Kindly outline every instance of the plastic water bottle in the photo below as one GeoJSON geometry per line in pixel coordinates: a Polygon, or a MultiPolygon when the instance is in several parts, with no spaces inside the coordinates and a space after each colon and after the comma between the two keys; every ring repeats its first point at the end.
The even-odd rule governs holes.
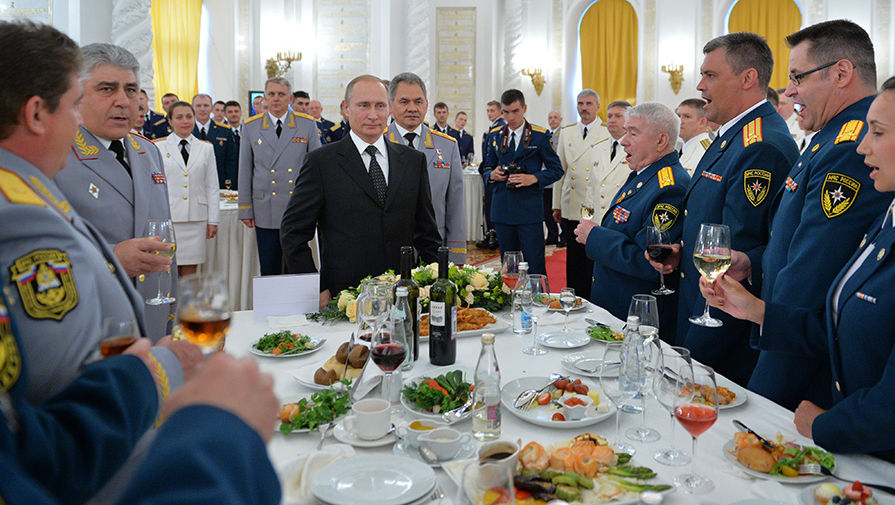
{"type": "Polygon", "coordinates": [[[528,269],[529,267],[527,262],[520,262],[518,277],[512,294],[513,298],[512,319],[513,317],[513,332],[519,335],[532,333],[532,323],[530,315],[531,297],[531,291],[528,276],[528,269]]]}
{"type": "Polygon", "coordinates": [[[500,403],[500,371],[493,344],[495,337],[493,333],[484,333],[481,338],[482,346],[474,374],[473,435],[477,440],[484,441],[497,439],[500,435],[501,420],[500,403]]]}

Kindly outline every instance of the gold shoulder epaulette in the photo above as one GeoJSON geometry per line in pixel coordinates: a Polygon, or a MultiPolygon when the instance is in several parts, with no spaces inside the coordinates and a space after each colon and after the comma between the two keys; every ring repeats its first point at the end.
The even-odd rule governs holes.
{"type": "Polygon", "coordinates": [[[707,138],[701,140],[700,143],[705,150],[707,150],[712,143],[712,140],[707,138]]]}
{"type": "Polygon", "coordinates": [[[230,125],[220,122],[216,121],[214,123],[218,126],[222,128],[230,129],[231,128],[230,125]]]}
{"type": "Polygon", "coordinates": [[[499,125],[501,126],[496,126],[488,131],[490,132],[488,133],[492,133],[498,131],[503,128],[503,125],[499,125]]]}
{"type": "Polygon", "coordinates": [[[147,141],[152,142],[152,140],[146,137],[139,133],[132,131],[128,132],[132,135],[142,138],[147,141]]]}
{"type": "Polygon", "coordinates": [[[575,126],[579,123],[571,123],[573,124],[568,124],[561,127],[561,129],[563,129],[575,126]]]}
{"type": "Polygon", "coordinates": [[[260,113],[253,116],[252,116],[245,120],[244,124],[247,124],[258,119],[262,118],[264,115],[264,113],[260,113]]]}
{"type": "Polygon", "coordinates": [[[744,126],[743,131],[743,142],[744,148],[754,143],[761,142],[763,139],[762,132],[761,117],[758,117],[744,126]]]}
{"type": "Polygon", "coordinates": [[[208,143],[206,144],[211,144],[211,142],[207,140],[197,139],[198,140],[201,142],[208,143]]]}
{"type": "Polygon", "coordinates": [[[544,127],[538,126],[540,125],[531,124],[531,127],[532,131],[533,131],[541,133],[545,133],[547,131],[544,127]]]}
{"type": "Polygon", "coordinates": [[[335,131],[340,128],[341,124],[341,123],[337,124],[334,124],[331,128],[330,126],[330,131],[335,131]]]}
{"type": "Polygon", "coordinates": [[[672,168],[670,166],[666,166],[658,172],[658,180],[660,188],[671,186],[675,184],[672,168]]]}
{"type": "Polygon", "coordinates": [[[158,121],[157,121],[153,124],[156,126],[160,125],[168,120],[164,117],[158,121]]]}
{"type": "Polygon", "coordinates": [[[850,120],[843,125],[834,142],[836,144],[843,142],[852,142],[857,140],[861,131],[863,128],[864,122],[860,120],[850,120]]]}
{"type": "Polygon", "coordinates": [[[443,138],[448,139],[451,141],[456,142],[456,139],[446,134],[430,128],[430,132],[434,135],[436,135],[443,138]]]}
{"type": "Polygon", "coordinates": [[[296,116],[305,118],[311,120],[312,122],[316,120],[315,119],[314,117],[308,114],[300,112],[293,111],[293,114],[296,116]]]}
{"type": "Polygon", "coordinates": [[[46,204],[22,178],[19,174],[2,168],[0,168],[0,191],[7,199],[11,203],[17,203],[35,205],[46,207],[46,204]]]}
{"type": "Polygon", "coordinates": [[[167,138],[167,136],[163,137],[161,137],[151,141],[154,143],[158,143],[166,140],[167,138]]]}

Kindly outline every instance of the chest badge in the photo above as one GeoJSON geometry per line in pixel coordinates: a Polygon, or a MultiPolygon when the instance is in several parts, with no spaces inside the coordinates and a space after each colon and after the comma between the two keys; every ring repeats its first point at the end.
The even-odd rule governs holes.
{"type": "Polygon", "coordinates": [[[744,185],[745,195],[750,204],[756,207],[764,201],[769,193],[769,189],[771,180],[771,172],[759,169],[749,169],[744,172],[744,185]]]}
{"type": "Polygon", "coordinates": [[[828,173],[825,178],[822,186],[821,195],[821,203],[822,209],[827,218],[831,219],[845,213],[853,203],[860,189],[861,184],[854,179],[845,175],[836,173],[828,173]]]}
{"type": "Polygon", "coordinates": [[[787,177],[785,184],[786,190],[789,192],[795,192],[798,187],[798,183],[795,182],[791,177],[787,177]]]}
{"type": "Polygon", "coordinates": [[[11,275],[18,289],[25,312],[34,319],[51,319],[60,320],[78,304],[78,294],[71,271],[71,265],[68,255],[59,249],[39,249],[16,259],[10,269],[11,275]]]}
{"type": "Polygon", "coordinates": [[[99,193],[99,189],[95,184],[91,183],[90,184],[88,188],[88,192],[94,199],[98,199],[99,193]]]}
{"type": "Polygon", "coordinates": [[[618,206],[612,211],[613,218],[617,224],[623,223],[627,221],[630,214],[630,211],[621,207],[622,206],[618,206]]]}
{"type": "Polygon", "coordinates": [[[885,253],[886,251],[885,248],[881,249],[877,255],[877,260],[880,261],[882,260],[885,255],[885,253]]]}

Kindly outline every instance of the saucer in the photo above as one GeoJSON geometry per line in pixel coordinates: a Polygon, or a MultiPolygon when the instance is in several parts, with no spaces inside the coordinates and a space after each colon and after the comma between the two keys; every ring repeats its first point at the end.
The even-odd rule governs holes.
{"type": "Polygon", "coordinates": [[[454,461],[472,458],[476,455],[477,449],[475,442],[472,440],[462,446],[453,458],[445,460],[439,460],[437,463],[429,464],[425,462],[419,452],[418,447],[402,441],[397,443],[393,447],[393,453],[397,456],[407,457],[428,465],[434,468],[438,468],[442,465],[454,461]]]}
{"type": "MultiPolygon", "coordinates": [[[[369,440],[359,438],[354,432],[350,431],[346,425],[346,420],[351,416],[347,416],[336,424],[333,430],[333,437],[339,441],[357,447],[362,447],[367,448],[385,446],[393,443],[398,439],[395,430],[379,439],[369,440]]],[[[400,422],[400,418],[392,416],[391,420],[392,424],[400,422]]]]}

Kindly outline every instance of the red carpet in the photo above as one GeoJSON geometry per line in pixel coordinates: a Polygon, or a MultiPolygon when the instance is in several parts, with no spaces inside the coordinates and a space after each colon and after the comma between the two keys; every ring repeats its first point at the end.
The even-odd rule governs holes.
{"type": "Polygon", "coordinates": [[[566,287],[566,248],[555,248],[552,253],[546,256],[546,267],[548,278],[549,287],[552,292],[559,292],[562,288],[566,287]]]}

